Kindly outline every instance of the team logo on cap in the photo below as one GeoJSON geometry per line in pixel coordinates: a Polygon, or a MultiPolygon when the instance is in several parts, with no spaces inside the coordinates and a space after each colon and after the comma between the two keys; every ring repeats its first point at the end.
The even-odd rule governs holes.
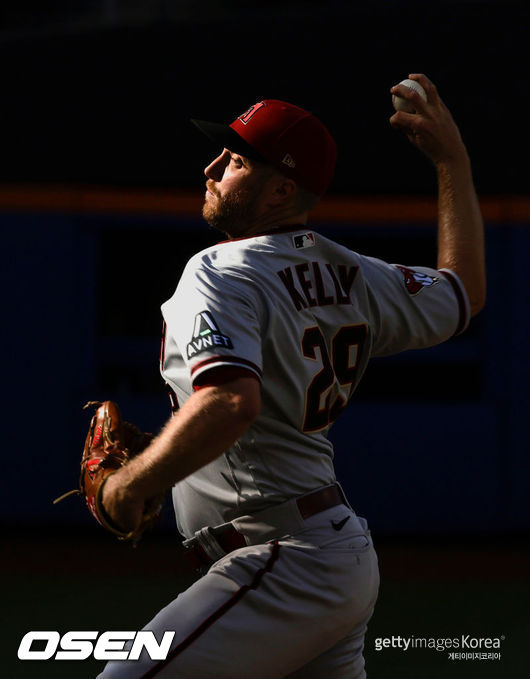
{"type": "Polygon", "coordinates": [[[296,167],[296,163],[290,154],[287,153],[284,157],[282,161],[282,163],[286,165],[290,168],[293,169],[296,167]]]}
{"type": "Polygon", "coordinates": [[[187,347],[187,357],[190,359],[203,352],[213,348],[218,348],[233,349],[233,345],[231,339],[222,333],[213,316],[209,311],[203,311],[196,315],[194,325],[193,336],[187,347]]]}
{"type": "Polygon", "coordinates": [[[263,108],[266,104],[262,101],[254,105],[247,110],[244,114],[239,117],[239,119],[242,123],[246,125],[251,119],[259,109],[263,108]]]}
{"type": "Polygon", "coordinates": [[[404,283],[407,290],[412,296],[417,294],[426,287],[430,287],[436,284],[440,279],[421,272],[418,272],[406,267],[398,265],[394,265],[403,273],[404,279],[404,283]]]}

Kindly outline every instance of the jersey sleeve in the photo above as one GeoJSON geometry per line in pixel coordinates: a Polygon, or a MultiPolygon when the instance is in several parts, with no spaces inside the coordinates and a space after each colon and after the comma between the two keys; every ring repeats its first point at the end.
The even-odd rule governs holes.
{"type": "Polygon", "coordinates": [[[262,311],[259,297],[251,281],[230,271],[220,271],[203,263],[192,260],[186,268],[174,294],[161,308],[169,333],[174,337],[189,371],[193,385],[205,381],[206,373],[224,366],[234,367],[251,373],[261,380],[262,374],[261,336],[262,311]]]}
{"type": "Polygon", "coordinates": [[[438,270],[420,266],[411,267],[395,264],[390,264],[374,258],[362,257],[361,264],[368,292],[374,341],[372,355],[377,356],[391,355],[405,350],[424,348],[440,343],[465,330],[469,322],[470,314],[469,303],[466,292],[457,275],[449,269],[438,270]]]}

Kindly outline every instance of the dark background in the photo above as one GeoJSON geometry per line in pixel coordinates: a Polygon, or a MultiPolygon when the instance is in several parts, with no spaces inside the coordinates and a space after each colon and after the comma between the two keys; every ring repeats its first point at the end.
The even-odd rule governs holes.
{"type": "MultiPolygon", "coordinates": [[[[266,2],[257,7],[236,0],[200,2],[62,1],[4,3],[0,12],[2,75],[0,194],[8,196],[22,186],[52,191],[94,186],[126,190],[201,191],[204,166],[214,151],[188,123],[190,117],[230,121],[261,97],[284,98],[311,110],[324,120],[339,143],[339,162],[330,197],[373,197],[374,213],[370,218],[313,223],[316,229],[363,253],[410,265],[435,263],[435,220],[408,222],[404,214],[379,224],[378,211],[390,194],[433,196],[436,189],[432,167],[390,126],[390,86],[416,70],[429,74],[454,114],[470,152],[479,195],[506,208],[487,219],[488,304],[464,335],[436,348],[374,361],[347,411],[333,429],[338,474],[356,510],[369,519],[380,554],[383,579],[381,598],[367,641],[368,667],[375,677],[522,677],[527,636],[529,497],[528,476],[529,362],[528,265],[530,213],[509,208],[512,200],[528,207],[528,9],[526,3],[440,0],[436,2],[266,2]],[[373,652],[373,637],[402,634],[453,636],[460,633],[507,637],[502,661],[452,663],[435,653],[373,652]]],[[[50,500],[76,485],[81,448],[88,421],[81,404],[96,397],[117,399],[128,419],[157,432],[169,414],[167,397],[158,374],[160,304],[171,295],[187,257],[218,239],[198,217],[123,209],[119,215],[83,207],[43,211],[23,201],[0,209],[2,252],[3,462],[1,520],[7,549],[3,567],[13,643],[7,654],[11,677],[94,675],[93,665],[16,662],[16,646],[29,629],[137,629],[184,584],[169,505],[163,523],[136,553],[104,536],[75,497],[54,508],[50,500]],[[84,616],[80,616],[78,597],[85,601],[84,616]]]]}
{"type": "Polygon", "coordinates": [[[341,0],[250,3],[236,0],[161,2],[95,0],[43,2],[3,2],[0,53],[4,65],[2,80],[4,133],[1,178],[7,181],[31,180],[177,186],[196,188],[209,147],[187,121],[191,117],[230,121],[260,98],[282,98],[314,111],[327,123],[339,143],[340,159],[333,191],[347,193],[432,192],[432,176],[405,140],[399,140],[386,123],[391,111],[388,88],[414,71],[426,72],[435,82],[460,124],[474,162],[479,193],[527,193],[525,145],[528,113],[527,44],[529,10],[526,2],[476,0],[419,2],[391,0],[360,3],[341,0]]]}

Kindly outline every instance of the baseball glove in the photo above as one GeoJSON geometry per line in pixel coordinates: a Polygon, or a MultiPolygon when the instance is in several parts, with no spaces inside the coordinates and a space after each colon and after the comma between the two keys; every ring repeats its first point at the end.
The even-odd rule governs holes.
{"type": "Polygon", "coordinates": [[[83,408],[95,407],[96,411],[91,421],[81,461],[80,488],[69,492],[54,500],[54,504],[73,494],[79,494],[84,496],[89,510],[97,521],[107,530],[117,535],[119,539],[137,542],[145,530],[155,524],[160,519],[163,496],[153,498],[146,502],[142,522],[138,528],[130,532],[124,532],[114,524],[102,505],[102,495],[104,484],[109,477],[147,447],[153,438],[152,434],[144,433],[133,424],[123,421],[118,405],[112,401],[90,401],[83,408]]]}

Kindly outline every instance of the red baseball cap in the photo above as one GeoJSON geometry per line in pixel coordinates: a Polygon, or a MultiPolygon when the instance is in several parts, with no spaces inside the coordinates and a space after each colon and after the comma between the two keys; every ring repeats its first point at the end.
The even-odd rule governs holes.
{"type": "Polygon", "coordinates": [[[306,189],[318,195],[322,195],[328,187],[333,177],[337,153],[335,141],[323,123],[314,115],[292,104],[280,100],[266,99],[255,104],[235,120],[230,125],[192,119],[194,124],[213,141],[234,152],[246,157],[268,163],[306,189]]]}

